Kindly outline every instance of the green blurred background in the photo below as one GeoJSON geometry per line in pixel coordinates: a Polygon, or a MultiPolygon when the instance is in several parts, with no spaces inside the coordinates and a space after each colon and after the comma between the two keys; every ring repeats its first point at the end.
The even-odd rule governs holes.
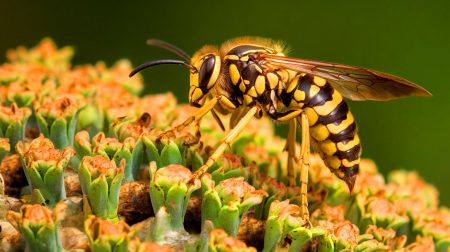
{"type": "MultiPolygon", "coordinates": [[[[414,97],[387,102],[351,102],[352,111],[357,119],[363,144],[363,156],[374,159],[383,173],[396,168],[416,170],[428,181],[436,185],[440,191],[441,202],[445,205],[450,205],[450,21],[450,1],[381,0],[375,1],[228,1],[144,1],[140,2],[110,1],[8,1],[2,0],[0,4],[0,43],[1,61],[5,61],[4,52],[18,45],[33,46],[43,37],[50,36],[60,45],[73,45],[76,49],[74,64],[92,63],[102,60],[110,64],[121,58],[128,58],[136,65],[151,59],[176,58],[172,54],[157,48],[151,48],[145,45],[146,38],[159,38],[172,42],[191,54],[204,44],[218,44],[230,38],[246,35],[261,36],[285,41],[291,49],[291,56],[335,62],[366,67],[402,76],[425,87],[435,95],[430,98],[414,97]]],[[[148,93],[174,92],[182,103],[187,101],[188,73],[183,67],[162,66],[143,73],[148,93]]]]}

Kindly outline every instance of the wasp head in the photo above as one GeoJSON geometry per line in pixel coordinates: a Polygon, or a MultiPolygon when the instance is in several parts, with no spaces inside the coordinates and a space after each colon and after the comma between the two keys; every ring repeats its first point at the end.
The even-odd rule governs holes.
{"type": "Polygon", "coordinates": [[[146,44],[161,47],[175,53],[176,54],[185,60],[166,59],[150,61],[140,65],[130,73],[130,77],[131,77],[142,70],[156,65],[167,64],[180,64],[189,67],[190,71],[190,83],[189,100],[190,104],[198,107],[202,105],[205,99],[204,99],[217,81],[220,73],[221,61],[216,48],[212,47],[205,47],[199,50],[192,58],[186,53],[177,47],[164,41],[153,39],[149,39],[146,44]]]}
{"type": "Polygon", "coordinates": [[[207,47],[199,50],[199,52],[194,55],[191,61],[190,86],[189,97],[189,101],[192,105],[196,106],[200,106],[204,102],[204,98],[209,92],[213,87],[217,81],[219,77],[221,65],[221,61],[219,56],[214,50],[214,48],[207,47]]]}

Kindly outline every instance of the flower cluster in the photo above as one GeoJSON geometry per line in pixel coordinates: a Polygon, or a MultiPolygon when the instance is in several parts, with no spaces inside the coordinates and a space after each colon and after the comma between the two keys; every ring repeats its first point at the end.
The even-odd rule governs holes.
{"type": "Polygon", "coordinates": [[[175,97],[170,93],[155,95],[139,96],[143,86],[141,76],[127,77],[132,68],[130,61],[122,60],[110,67],[101,61],[94,65],[72,66],[70,61],[74,51],[69,47],[58,49],[50,39],[45,39],[32,50],[20,47],[7,53],[7,62],[0,67],[0,248],[7,251],[132,251],[136,252],[153,251],[425,251],[448,251],[450,247],[450,210],[439,206],[438,192],[415,172],[392,171],[385,180],[372,160],[363,159],[353,192],[349,194],[346,184],[334,176],[317,155],[311,155],[308,190],[309,220],[300,214],[299,199],[299,174],[295,174],[296,179],[289,181],[287,176],[285,140],[277,136],[268,118],[252,121],[219,160],[201,178],[191,176],[221,143],[227,129],[237,124],[239,113],[218,118],[207,114],[200,125],[201,138],[191,127],[160,137],[162,132],[182,122],[197,109],[187,105],[178,105],[175,97]]]}

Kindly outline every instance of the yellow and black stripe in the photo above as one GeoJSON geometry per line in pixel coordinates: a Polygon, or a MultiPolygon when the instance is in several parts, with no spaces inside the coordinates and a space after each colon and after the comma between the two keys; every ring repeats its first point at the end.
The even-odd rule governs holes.
{"type": "Polygon", "coordinates": [[[336,90],[324,79],[308,74],[298,74],[287,86],[281,97],[285,106],[289,108],[300,108],[307,114],[310,128],[310,134],[315,143],[322,158],[331,171],[346,182],[351,190],[353,187],[356,175],[359,169],[361,150],[357,127],[352,114],[349,110],[347,103],[344,101],[340,93],[336,90]]]}

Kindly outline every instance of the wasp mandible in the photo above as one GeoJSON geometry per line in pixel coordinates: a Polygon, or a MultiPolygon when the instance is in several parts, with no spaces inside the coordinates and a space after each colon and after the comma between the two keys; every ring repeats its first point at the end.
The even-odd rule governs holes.
{"type": "Polygon", "coordinates": [[[211,112],[221,125],[219,114],[231,113],[230,130],[212,155],[192,176],[197,178],[207,171],[224,152],[229,145],[254,117],[265,115],[278,122],[287,122],[289,126],[286,148],[288,153],[288,174],[290,186],[295,184],[295,165],[300,164],[300,195],[301,213],[305,219],[309,219],[307,197],[307,191],[310,143],[314,146],[329,169],[339,178],[345,181],[351,192],[359,169],[361,149],[357,126],[348,106],[343,97],[353,100],[387,100],[410,95],[427,96],[431,95],[427,90],[405,79],[378,71],[352,66],[287,57],[283,45],[268,39],[244,37],[231,40],[224,43],[219,47],[213,46],[205,46],[196,52],[192,57],[177,47],[161,40],[151,39],[148,44],[164,48],[180,56],[184,60],[175,60],[167,59],[151,61],[143,64],[130,73],[130,77],[146,68],[163,64],[182,64],[190,69],[190,80],[189,103],[200,108],[183,123],[162,133],[175,133],[195,122],[196,135],[199,135],[199,124],[204,115],[211,112]],[[301,125],[302,141],[299,155],[296,149],[296,132],[298,123],[301,125]]]}

